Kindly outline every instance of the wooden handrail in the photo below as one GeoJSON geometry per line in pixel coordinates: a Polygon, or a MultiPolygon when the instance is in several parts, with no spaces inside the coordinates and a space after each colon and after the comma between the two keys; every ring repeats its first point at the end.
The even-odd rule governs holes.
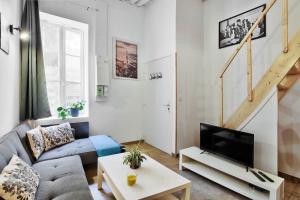
{"type": "Polygon", "coordinates": [[[243,39],[234,52],[230,57],[228,61],[226,63],[222,71],[221,70],[220,78],[222,78],[224,74],[227,70],[230,65],[236,56],[247,41],[250,36],[252,36],[252,35],[256,28],[266,15],[268,12],[272,7],[277,0],[271,0],[271,2],[267,5],[265,9],[262,13],[258,18],[254,24],[243,39]]]}

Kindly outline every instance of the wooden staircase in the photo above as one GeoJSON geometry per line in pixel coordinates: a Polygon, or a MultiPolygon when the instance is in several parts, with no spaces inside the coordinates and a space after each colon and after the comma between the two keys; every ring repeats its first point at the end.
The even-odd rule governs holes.
{"type": "Polygon", "coordinates": [[[298,69],[299,65],[300,51],[300,32],[298,32],[296,36],[290,41],[289,45],[289,49],[288,53],[282,53],[274,62],[270,68],[266,73],[261,79],[253,90],[253,100],[249,102],[249,99],[244,100],[244,101],[233,115],[229,119],[226,123],[225,126],[229,128],[237,128],[249,117],[251,113],[255,111],[260,104],[267,96],[273,87],[277,86],[280,93],[280,100],[298,79],[300,76],[298,69]]]}
{"type": "Polygon", "coordinates": [[[300,30],[288,43],[288,0],[282,0],[282,16],[283,20],[282,24],[283,36],[283,51],[273,63],[254,88],[252,86],[252,33],[260,22],[272,7],[277,0],[271,0],[261,15],[232,55],[224,67],[220,75],[221,91],[221,103],[220,125],[224,127],[235,129],[239,127],[258,107],[268,95],[274,86],[278,88],[278,100],[280,101],[291,87],[295,84],[300,77],[300,30]],[[248,98],[244,100],[237,110],[228,119],[224,124],[224,85],[223,76],[241,49],[247,43],[247,72],[248,98]]]}

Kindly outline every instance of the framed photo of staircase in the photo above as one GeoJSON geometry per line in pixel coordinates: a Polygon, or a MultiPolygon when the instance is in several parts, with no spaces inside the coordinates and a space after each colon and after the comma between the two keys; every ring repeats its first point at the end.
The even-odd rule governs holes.
{"type": "MultiPolygon", "coordinates": [[[[234,45],[240,43],[254,24],[260,15],[264,10],[266,8],[266,4],[264,4],[260,6],[247,11],[219,22],[219,49],[234,45]]],[[[266,16],[259,24],[257,28],[255,30],[252,36],[253,40],[256,39],[261,38],[266,36],[266,16]]]]}

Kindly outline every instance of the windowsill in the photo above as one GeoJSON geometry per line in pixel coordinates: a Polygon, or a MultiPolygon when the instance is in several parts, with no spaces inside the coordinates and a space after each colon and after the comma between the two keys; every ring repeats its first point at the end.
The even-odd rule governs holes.
{"type": "Polygon", "coordinates": [[[56,116],[51,116],[53,117],[39,119],[34,121],[35,124],[38,125],[45,125],[58,124],[66,122],[74,123],[83,122],[89,122],[89,116],[87,115],[82,115],[78,117],[70,117],[64,120],[61,119],[56,116]]]}

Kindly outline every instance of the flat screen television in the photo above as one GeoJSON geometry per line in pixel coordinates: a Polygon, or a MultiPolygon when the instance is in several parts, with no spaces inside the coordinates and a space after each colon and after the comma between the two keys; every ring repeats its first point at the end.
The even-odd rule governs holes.
{"type": "Polygon", "coordinates": [[[254,135],[249,133],[234,130],[220,127],[202,123],[200,123],[200,148],[204,151],[209,152],[233,161],[243,165],[249,167],[253,168],[254,162],[254,135]]]}

